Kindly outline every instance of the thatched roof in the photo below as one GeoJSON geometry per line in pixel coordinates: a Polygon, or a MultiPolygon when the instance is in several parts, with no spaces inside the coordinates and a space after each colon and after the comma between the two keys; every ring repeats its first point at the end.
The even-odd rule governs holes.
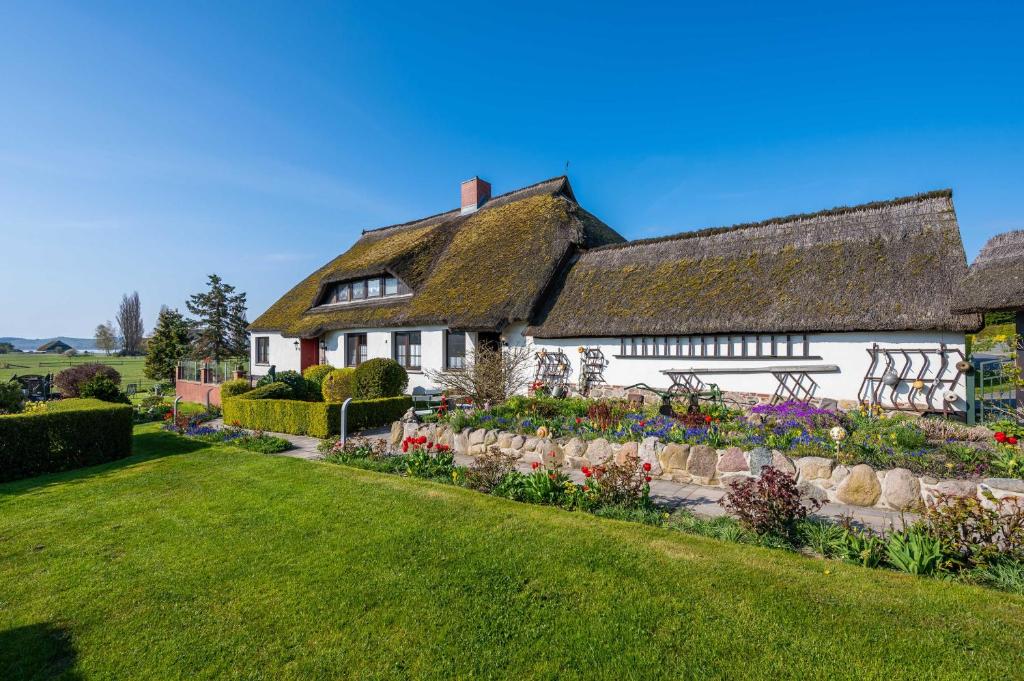
{"type": "Polygon", "coordinates": [[[722,228],[710,229],[604,247],[585,252],[564,273],[544,308],[540,309],[528,333],[539,338],[782,332],[911,330],[972,330],[981,325],[977,315],[954,316],[949,312],[953,293],[968,271],[950,190],[903,198],[722,228]]]}
{"type": "Polygon", "coordinates": [[[969,275],[957,291],[953,306],[956,312],[980,312],[1014,310],[1024,310],[1024,229],[997,235],[988,241],[970,268],[969,275]]]}
{"type": "Polygon", "coordinates": [[[578,250],[623,241],[621,236],[577,204],[567,177],[559,177],[492,198],[478,211],[463,216],[458,209],[399,225],[364,231],[361,238],[347,251],[307,277],[250,324],[251,331],[277,331],[289,336],[314,337],[326,330],[443,324],[455,329],[497,330],[513,320],[528,320],[541,295],[572,253],[578,250]],[[382,299],[329,306],[316,306],[326,287],[335,282],[386,273],[394,274],[412,289],[413,296],[394,300],[382,299]]]}

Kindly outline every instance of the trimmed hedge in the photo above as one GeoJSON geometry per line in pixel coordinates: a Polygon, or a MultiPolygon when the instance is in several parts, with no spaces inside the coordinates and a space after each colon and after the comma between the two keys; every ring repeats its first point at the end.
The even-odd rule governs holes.
{"type": "MultiPolygon", "coordinates": [[[[249,399],[247,395],[229,398],[223,401],[224,423],[237,424],[249,429],[305,435],[321,438],[339,434],[341,405],[337,403],[313,402],[273,399],[249,399]]],[[[412,405],[411,397],[406,396],[370,400],[353,400],[348,410],[348,431],[354,431],[387,425],[401,417],[412,405]]]]}
{"type": "MultiPolygon", "coordinates": [[[[291,388],[286,384],[282,382],[272,382],[260,386],[242,395],[246,399],[252,400],[269,399],[290,399],[294,397],[291,388]]],[[[226,396],[222,394],[222,401],[226,396]]]]}
{"type": "Polygon", "coordinates": [[[132,454],[133,407],[126,405],[109,403],[94,399],[74,398],[48,403],[46,412],[0,416],[0,483],[47,473],[91,466],[127,457],[132,454]]]}

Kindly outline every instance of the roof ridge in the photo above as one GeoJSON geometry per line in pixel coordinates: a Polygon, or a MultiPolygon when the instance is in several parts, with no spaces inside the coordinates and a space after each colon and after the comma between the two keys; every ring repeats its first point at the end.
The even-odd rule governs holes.
{"type": "Polygon", "coordinates": [[[850,206],[839,206],[814,212],[800,213],[770,218],[760,221],[740,223],[729,226],[709,227],[691,231],[687,231],[656,237],[627,241],[623,243],[600,246],[587,251],[621,249],[636,246],[713,236],[775,225],[780,225],[803,220],[841,215],[919,202],[937,198],[952,198],[952,189],[946,188],[880,201],[876,201],[850,206]]]}
{"type": "MultiPolygon", "coordinates": [[[[393,229],[408,227],[434,219],[450,215],[461,215],[461,208],[455,208],[443,212],[409,221],[376,228],[363,229],[361,233],[363,235],[393,229]]],[[[550,178],[491,197],[480,210],[483,210],[487,205],[500,199],[506,199],[510,198],[514,195],[538,188],[543,185],[551,183],[568,181],[567,175],[562,175],[550,178]]]]}

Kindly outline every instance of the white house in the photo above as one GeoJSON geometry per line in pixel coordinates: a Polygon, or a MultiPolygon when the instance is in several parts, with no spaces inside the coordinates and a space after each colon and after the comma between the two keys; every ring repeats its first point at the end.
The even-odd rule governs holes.
{"type": "Polygon", "coordinates": [[[321,362],[352,367],[370,357],[394,357],[410,371],[410,386],[430,387],[424,369],[459,369],[476,343],[530,344],[538,350],[539,377],[596,395],[620,395],[639,382],[656,389],[707,390],[714,384],[732,399],[747,402],[772,399],[834,399],[848,406],[866,400],[889,408],[962,412],[966,407],[963,368],[965,333],[980,326],[979,315],[950,313],[952,293],[968,271],[950,191],[630,242],[578,205],[567,177],[560,177],[491,198],[489,184],[478,177],[463,183],[461,208],[407,223],[366,231],[352,247],[295,286],[251,325],[253,373],[301,368],[321,362]]]}

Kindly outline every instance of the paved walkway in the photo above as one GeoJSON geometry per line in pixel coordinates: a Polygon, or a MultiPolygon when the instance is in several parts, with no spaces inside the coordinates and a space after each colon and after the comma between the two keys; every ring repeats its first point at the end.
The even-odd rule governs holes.
{"type": "MultiPolygon", "coordinates": [[[[651,498],[658,504],[672,509],[685,508],[698,515],[712,517],[725,516],[725,511],[718,502],[725,494],[725,489],[663,480],[652,480],[651,485],[651,498]]],[[[824,506],[813,515],[836,520],[849,516],[857,524],[880,530],[903,527],[903,520],[899,512],[875,508],[868,508],[829,503],[824,506]]],[[[323,456],[317,450],[320,439],[306,436],[268,432],[267,434],[288,440],[294,447],[278,455],[309,460],[322,460],[323,456]]],[[[361,433],[362,437],[381,439],[387,438],[391,432],[388,428],[361,433]]],[[[455,458],[457,465],[469,466],[474,460],[473,456],[458,454],[455,458]]],[[[566,472],[574,482],[581,483],[586,479],[580,470],[573,469],[566,472]]],[[[521,460],[517,467],[521,472],[528,473],[532,470],[530,461],[521,460]]],[[[210,422],[213,427],[223,427],[223,421],[219,419],[210,422]]],[[[913,518],[910,514],[904,514],[907,523],[913,518]]]]}

